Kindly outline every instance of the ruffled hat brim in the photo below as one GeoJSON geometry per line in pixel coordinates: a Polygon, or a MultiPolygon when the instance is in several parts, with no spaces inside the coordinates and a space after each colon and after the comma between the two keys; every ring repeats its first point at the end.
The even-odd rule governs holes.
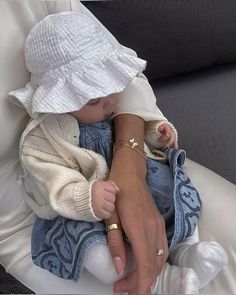
{"type": "Polygon", "coordinates": [[[25,88],[10,92],[9,95],[12,95],[24,106],[31,117],[35,118],[42,113],[65,113],[75,111],[80,109],[91,99],[107,96],[109,94],[122,92],[138,74],[142,73],[146,66],[146,61],[135,56],[133,56],[121,50],[115,50],[103,60],[100,60],[96,63],[91,65],[80,60],[74,60],[69,63],[45,73],[40,77],[36,77],[32,76],[33,83],[28,83],[25,88]],[[33,87],[34,82],[37,81],[36,85],[33,87]]]}

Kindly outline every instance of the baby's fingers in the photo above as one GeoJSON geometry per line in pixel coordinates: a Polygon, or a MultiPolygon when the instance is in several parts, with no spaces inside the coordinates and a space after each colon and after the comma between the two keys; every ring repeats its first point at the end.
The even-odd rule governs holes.
{"type": "Polygon", "coordinates": [[[102,209],[109,213],[112,213],[114,211],[115,207],[114,203],[107,201],[105,202],[104,203],[102,207],[102,209]]]}
{"type": "Polygon", "coordinates": [[[167,146],[170,147],[174,148],[178,148],[178,146],[175,134],[173,133],[168,142],[167,146]]]}
{"type": "Polygon", "coordinates": [[[106,220],[110,218],[111,218],[112,214],[112,212],[109,212],[103,209],[102,208],[101,218],[106,220]]]}
{"type": "Polygon", "coordinates": [[[169,140],[170,134],[163,134],[160,138],[161,141],[165,141],[169,140]]]}
{"type": "Polygon", "coordinates": [[[114,204],[116,200],[116,197],[115,193],[111,193],[111,192],[105,190],[104,195],[103,193],[104,204],[108,202],[114,204]]]}
{"type": "Polygon", "coordinates": [[[170,132],[171,128],[170,126],[164,123],[162,124],[158,127],[158,131],[163,134],[168,133],[166,132],[170,132]]]}
{"type": "Polygon", "coordinates": [[[161,134],[160,138],[158,138],[162,141],[166,141],[169,140],[170,136],[171,138],[172,131],[170,127],[168,125],[162,124],[163,125],[159,126],[158,130],[161,134]]]}

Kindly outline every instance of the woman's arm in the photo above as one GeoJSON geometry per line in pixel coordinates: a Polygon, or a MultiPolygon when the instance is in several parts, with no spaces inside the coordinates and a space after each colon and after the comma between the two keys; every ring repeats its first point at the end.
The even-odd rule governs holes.
{"type": "MultiPolygon", "coordinates": [[[[158,274],[163,268],[167,255],[160,256],[156,256],[157,249],[168,249],[164,223],[163,219],[155,205],[147,186],[146,181],[146,163],[145,159],[133,150],[125,147],[114,151],[113,160],[111,169],[110,178],[116,182],[120,190],[117,196],[116,205],[117,213],[124,231],[132,247],[137,267],[127,278],[116,283],[114,286],[114,292],[136,292],[136,294],[149,294],[151,285],[155,281],[158,274]]],[[[134,115],[119,115],[114,119],[116,140],[127,140],[134,138],[141,148],[143,147],[144,137],[144,120],[134,115]]],[[[120,231],[112,231],[108,233],[109,244],[113,257],[118,256],[125,260],[124,247],[120,231]]],[[[115,212],[112,218],[106,222],[108,224],[114,223],[117,219],[115,212]]],[[[125,266],[127,261],[122,261],[125,266]]]]}

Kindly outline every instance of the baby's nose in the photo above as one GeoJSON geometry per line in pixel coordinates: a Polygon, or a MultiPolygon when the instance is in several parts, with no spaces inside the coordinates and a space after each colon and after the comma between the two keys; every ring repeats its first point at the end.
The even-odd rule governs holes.
{"type": "Polygon", "coordinates": [[[108,110],[108,111],[112,109],[113,109],[114,105],[109,101],[108,101],[104,103],[103,108],[104,110],[108,110]]]}
{"type": "Polygon", "coordinates": [[[112,98],[105,98],[104,101],[104,107],[113,107],[115,104],[115,100],[112,98]]]}

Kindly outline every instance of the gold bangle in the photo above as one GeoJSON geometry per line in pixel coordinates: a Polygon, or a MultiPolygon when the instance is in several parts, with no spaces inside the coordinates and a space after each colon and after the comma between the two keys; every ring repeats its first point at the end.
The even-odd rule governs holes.
{"type": "Polygon", "coordinates": [[[147,154],[144,150],[139,147],[137,142],[136,142],[134,138],[132,138],[128,140],[118,140],[118,141],[114,143],[113,151],[118,150],[124,147],[127,147],[135,151],[136,152],[145,159],[147,159],[147,154]]]}

